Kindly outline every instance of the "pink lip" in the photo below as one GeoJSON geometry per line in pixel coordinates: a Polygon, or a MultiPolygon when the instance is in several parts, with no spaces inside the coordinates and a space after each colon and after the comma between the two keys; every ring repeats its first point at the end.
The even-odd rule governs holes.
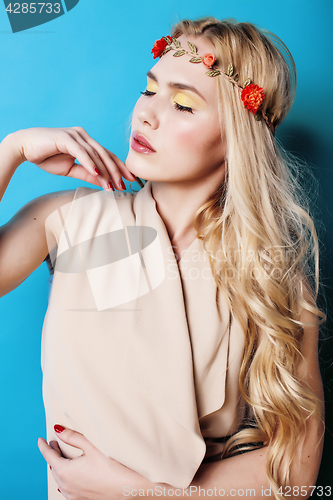
{"type": "Polygon", "coordinates": [[[150,154],[156,152],[150,144],[145,137],[135,131],[134,131],[132,135],[131,148],[136,151],[140,153],[150,154]]]}

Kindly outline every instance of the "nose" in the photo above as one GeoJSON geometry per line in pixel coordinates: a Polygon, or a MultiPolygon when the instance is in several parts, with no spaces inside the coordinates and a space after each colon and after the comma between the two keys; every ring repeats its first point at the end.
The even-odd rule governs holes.
{"type": "Polygon", "coordinates": [[[144,98],[146,102],[142,102],[140,108],[138,115],[139,120],[143,124],[147,124],[149,125],[154,129],[158,128],[158,123],[157,110],[155,105],[154,107],[153,98],[151,97],[146,97],[144,98]]]}

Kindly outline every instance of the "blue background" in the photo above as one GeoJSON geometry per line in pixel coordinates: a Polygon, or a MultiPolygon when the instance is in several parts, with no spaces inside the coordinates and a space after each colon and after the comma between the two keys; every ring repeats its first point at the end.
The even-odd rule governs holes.
{"type": "MultiPolygon", "coordinates": [[[[323,250],[322,271],[329,310],[331,301],[333,268],[331,261],[333,199],[331,192],[333,181],[332,158],[332,37],[333,3],[329,0],[286,0],[259,2],[254,0],[223,1],[211,0],[129,1],[122,3],[111,0],[81,0],[73,10],[51,22],[24,32],[12,34],[4,5],[0,2],[0,142],[9,132],[34,126],[55,127],[82,126],[95,139],[124,160],[128,149],[128,129],[132,109],[146,83],[145,73],[154,64],[150,52],[155,40],[169,33],[170,27],[181,18],[194,18],[206,15],[252,22],[277,34],[288,46],[295,59],[298,70],[299,85],[294,106],[277,135],[284,145],[310,163],[320,183],[319,215],[326,229],[319,232],[323,250]]],[[[37,438],[45,435],[44,413],[41,396],[40,344],[42,324],[47,305],[47,285],[48,271],[45,263],[18,288],[0,300],[1,328],[0,336],[1,432],[0,497],[13,500],[46,499],[46,465],[37,447],[37,438]]],[[[23,204],[46,192],[73,188],[85,183],[48,174],[26,162],[16,172],[1,203],[0,224],[6,223],[23,204]]],[[[322,343],[322,363],[328,409],[326,449],[318,484],[331,485],[332,458],[329,452],[332,447],[332,342],[327,338],[322,343]]],[[[326,336],[330,335],[331,323],[330,319],[326,328],[326,336]]]]}

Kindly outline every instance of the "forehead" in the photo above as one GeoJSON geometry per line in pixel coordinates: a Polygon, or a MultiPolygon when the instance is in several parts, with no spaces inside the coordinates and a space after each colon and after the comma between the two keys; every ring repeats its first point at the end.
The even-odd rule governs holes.
{"type": "MultiPolygon", "coordinates": [[[[190,63],[189,61],[193,55],[187,53],[178,57],[174,57],[175,50],[171,50],[161,57],[151,69],[152,72],[157,78],[159,85],[171,83],[177,83],[194,86],[204,96],[207,101],[217,100],[217,77],[210,77],[205,74],[210,69],[202,63],[190,63]]],[[[178,38],[182,49],[190,51],[188,41],[192,43],[197,47],[198,55],[200,57],[208,53],[215,55],[215,51],[213,45],[202,37],[188,37],[183,35],[178,38]]]]}

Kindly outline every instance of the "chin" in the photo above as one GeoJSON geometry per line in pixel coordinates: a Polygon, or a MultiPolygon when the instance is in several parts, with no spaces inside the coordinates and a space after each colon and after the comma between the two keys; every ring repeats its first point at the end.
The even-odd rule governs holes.
{"type": "Polygon", "coordinates": [[[146,166],[148,165],[143,165],[141,160],[140,162],[141,158],[133,158],[131,154],[129,152],[129,154],[125,161],[126,166],[130,171],[132,173],[136,176],[142,179],[147,180],[161,180],[158,178],[156,178],[156,172],[151,172],[151,169],[146,166]]]}
{"type": "Polygon", "coordinates": [[[137,168],[139,167],[131,162],[125,162],[126,165],[130,172],[135,175],[135,176],[145,180],[151,180],[147,172],[147,169],[141,168],[137,168]]]}

